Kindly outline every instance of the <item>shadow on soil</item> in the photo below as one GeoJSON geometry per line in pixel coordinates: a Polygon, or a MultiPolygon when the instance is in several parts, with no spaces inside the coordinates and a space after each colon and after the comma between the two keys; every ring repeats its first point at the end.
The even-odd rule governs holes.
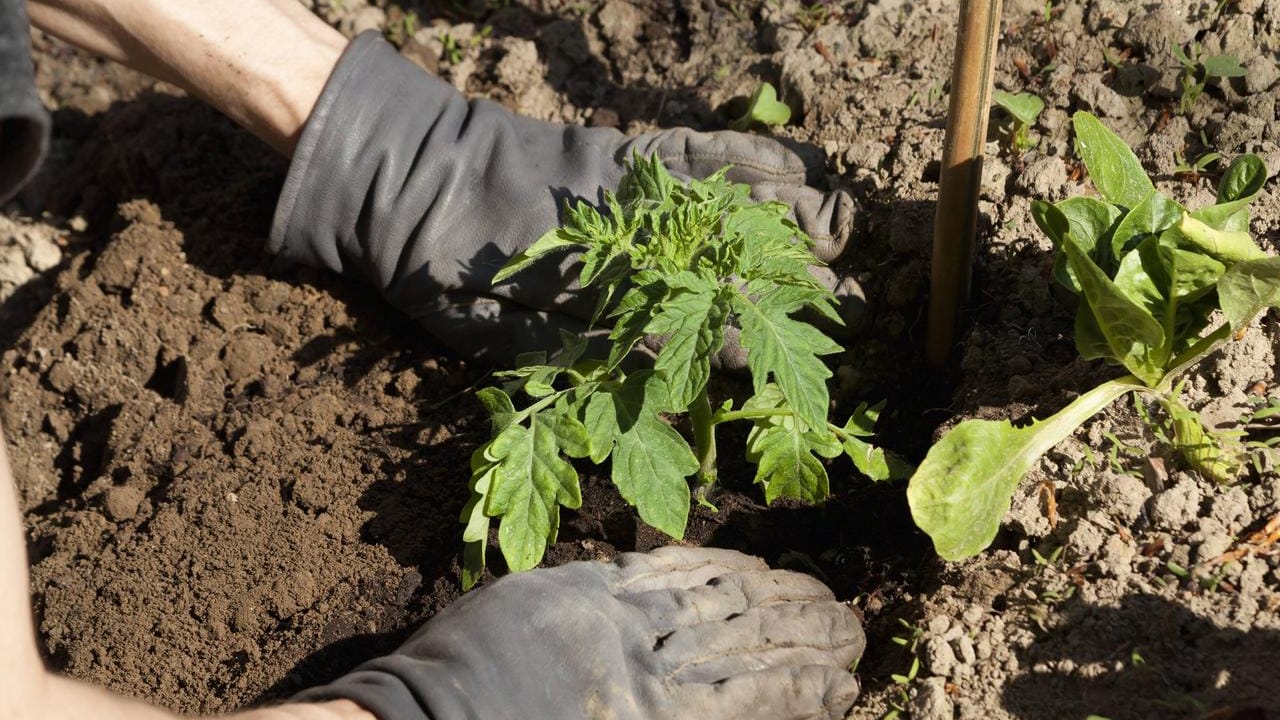
{"type": "Polygon", "coordinates": [[[1067,612],[1072,622],[1019,653],[1019,665],[1033,670],[1013,679],[1004,691],[1003,706],[1015,716],[1081,718],[1095,714],[1116,720],[1132,718],[1214,718],[1220,720],[1264,720],[1280,712],[1276,690],[1280,685],[1280,633],[1262,630],[1245,631],[1219,627],[1179,602],[1148,595],[1129,595],[1114,607],[1081,605],[1067,612]]]}

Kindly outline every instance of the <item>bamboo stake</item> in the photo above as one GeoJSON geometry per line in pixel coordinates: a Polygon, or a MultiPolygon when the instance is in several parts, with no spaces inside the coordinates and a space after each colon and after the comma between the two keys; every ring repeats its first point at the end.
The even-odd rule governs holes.
{"type": "Polygon", "coordinates": [[[938,200],[935,217],[931,272],[931,283],[926,350],[929,362],[936,367],[944,365],[952,353],[961,308],[968,299],[974,255],[979,195],[995,62],[997,51],[1002,0],[962,0],[952,76],[938,200]]]}

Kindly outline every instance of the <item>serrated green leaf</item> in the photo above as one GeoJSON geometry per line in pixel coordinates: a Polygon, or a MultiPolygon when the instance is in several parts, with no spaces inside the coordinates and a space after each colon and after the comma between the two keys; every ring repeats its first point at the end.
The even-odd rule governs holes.
{"type": "Polygon", "coordinates": [[[668,204],[678,184],[656,154],[646,158],[638,152],[634,152],[627,172],[620,183],[617,198],[623,204],[642,203],[649,207],[661,207],[668,204]]]}
{"type": "Polygon", "coordinates": [[[1080,110],[1073,115],[1073,125],[1076,135],[1076,151],[1084,163],[1096,188],[1108,202],[1128,208],[1133,208],[1155,189],[1136,156],[1126,143],[1106,127],[1094,115],[1080,110]]]}
{"type": "Polygon", "coordinates": [[[871,437],[874,433],[874,427],[886,402],[882,401],[874,405],[870,405],[865,402],[860,402],[843,428],[845,433],[858,437],[871,437]]]}
{"type": "Polygon", "coordinates": [[[490,519],[484,512],[485,501],[491,485],[496,465],[486,457],[485,448],[481,447],[472,453],[471,460],[472,476],[470,482],[471,498],[462,510],[460,519],[465,525],[463,533],[464,549],[462,568],[462,583],[464,591],[472,588],[480,578],[484,569],[490,523],[490,519]]]}
{"type": "Polygon", "coordinates": [[[771,503],[781,498],[788,498],[814,503],[824,500],[830,495],[828,474],[822,463],[815,455],[815,450],[794,420],[789,417],[786,422],[764,426],[756,435],[752,444],[753,452],[758,456],[756,482],[764,486],[766,503],[771,503]]]}
{"type": "Polygon", "coordinates": [[[808,324],[789,317],[781,306],[771,306],[764,297],[758,305],[739,292],[730,299],[741,326],[740,342],[747,351],[747,363],[752,375],[755,392],[761,393],[772,377],[806,428],[818,429],[825,426],[829,402],[826,380],[832,374],[819,356],[841,352],[842,348],[819,330],[808,324]]]}
{"type": "Polygon", "coordinates": [[[1280,307],[1280,257],[1266,257],[1268,258],[1237,263],[1226,270],[1217,285],[1220,306],[1233,331],[1238,331],[1247,327],[1258,313],[1267,308],[1280,307]]]}
{"type": "Polygon", "coordinates": [[[476,396],[489,413],[491,420],[492,433],[496,435],[507,427],[516,413],[513,403],[509,395],[498,387],[486,387],[476,392],[476,396]]]}
{"type": "Polygon", "coordinates": [[[877,448],[858,438],[846,438],[843,443],[844,452],[852,461],[858,471],[874,482],[894,481],[909,478],[913,471],[912,466],[896,455],[882,448],[877,448]]]}
{"type": "Polygon", "coordinates": [[[556,251],[565,251],[583,246],[581,237],[564,228],[555,228],[545,233],[531,245],[521,252],[511,257],[495,275],[492,281],[494,285],[500,284],[527,267],[539,258],[556,251]]]}
{"type": "Polygon", "coordinates": [[[487,454],[497,462],[484,512],[491,517],[499,517],[499,546],[510,569],[517,572],[533,568],[541,561],[547,544],[554,541],[559,527],[559,506],[577,508],[582,504],[577,473],[559,454],[554,427],[538,414],[529,418],[529,426],[511,425],[494,439],[487,454]]]}
{"type": "Polygon", "coordinates": [[[697,461],[684,439],[657,414],[667,402],[665,380],[649,370],[631,374],[623,384],[605,387],[591,396],[586,409],[586,423],[591,436],[592,460],[613,454],[612,479],[625,499],[637,508],[643,521],[675,538],[682,538],[688,515],[690,496],[686,478],[698,469],[697,461]]]}
{"type": "Polygon", "coordinates": [[[562,407],[558,407],[555,416],[553,428],[556,438],[557,445],[564,454],[573,458],[585,458],[591,455],[590,435],[586,427],[569,409],[566,404],[562,407]]]}
{"type": "Polygon", "coordinates": [[[683,413],[704,389],[710,376],[711,359],[724,345],[724,322],[726,309],[716,284],[687,272],[671,278],[672,292],[661,303],[645,329],[646,334],[665,336],[665,343],[656,358],[653,369],[667,381],[669,406],[666,410],[683,413]]]}
{"type": "Polygon", "coordinates": [[[612,463],[612,480],[625,500],[635,506],[643,522],[676,539],[683,539],[690,508],[690,490],[686,478],[698,470],[698,463],[687,443],[675,430],[655,416],[652,420],[643,420],[632,431],[618,436],[612,463]]]}

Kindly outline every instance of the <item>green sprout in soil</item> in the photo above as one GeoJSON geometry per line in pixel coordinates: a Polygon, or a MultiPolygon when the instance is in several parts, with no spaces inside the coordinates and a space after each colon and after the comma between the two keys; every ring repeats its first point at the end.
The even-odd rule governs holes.
{"type": "Polygon", "coordinates": [[[1173,170],[1174,175],[1183,177],[1193,181],[1198,179],[1207,171],[1210,166],[1219,161],[1222,157],[1220,153],[1211,151],[1203,154],[1192,162],[1179,154],[1176,158],[1177,163],[1173,170]]]}
{"type": "Polygon", "coordinates": [[[1193,42],[1186,51],[1178,44],[1172,44],[1172,53],[1183,69],[1178,79],[1181,90],[1180,109],[1183,114],[1189,113],[1197,100],[1202,95],[1210,80],[1246,76],[1246,70],[1236,56],[1227,54],[1201,57],[1199,43],[1193,42]]]}
{"type": "Polygon", "coordinates": [[[1215,204],[1191,211],[1157,191],[1130,148],[1091,114],[1080,112],[1073,117],[1077,151],[1101,197],[1073,197],[1057,203],[1033,202],[1032,216],[1058,249],[1053,277],[1079,297],[1075,328],[1076,347],[1084,359],[1102,359],[1130,373],[1093,388],[1049,418],[1020,427],[1004,421],[971,420],[960,423],[932,447],[910,482],[907,496],[916,523],[931,537],[940,556],[953,560],[972,556],[991,544],[1019,481],[1041,456],[1122,395],[1137,391],[1158,397],[1180,426],[1179,448],[1192,466],[1219,482],[1231,481],[1238,467],[1218,456],[1198,415],[1181,406],[1174,384],[1177,377],[1237,333],[1245,331],[1258,312],[1280,305],[1280,258],[1265,255],[1249,234],[1249,204],[1259,193],[1268,174],[1260,158],[1246,154],[1235,159],[1221,179],[1215,204]],[[1226,321],[1219,328],[1208,330],[1217,310],[1226,321]]]}
{"type": "Polygon", "coordinates": [[[785,125],[791,119],[791,110],[788,105],[778,100],[776,90],[772,84],[767,82],[762,82],[749,98],[747,110],[743,115],[730,123],[731,130],[743,131],[755,124],[759,124],[772,127],[785,125]]]}
{"type": "Polygon", "coordinates": [[[1001,129],[1007,146],[1011,148],[1020,156],[1035,146],[1036,142],[1030,139],[1029,131],[1046,105],[1041,98],[1031,93],[1011,93],[996,89],[992,100],[1009,115],[1009,125],[1001,129]]]}
{"type": "Polygon", "coordinates": [[[549,231],[497,272],[494,282],[499,284],[544,258],[581,250],[580,288],[595,293],[596,309],[592,322],[611,321],[610,347],[605,357],[588,357],[585,337],[563,333],[563,350],[551,361],[544,352],[523,356],[516,370],[500,373],[509,383],[478,392],[492,419],[493,438],[472,454],[472,498],[464,510],[464,585],[474,583],[483,567],[490,522],[498,519],[498,544],[509,569],[519,572],[536,566],[557,534],[560,507],[578,508],[582,500],[573,458],[611,464],[611,481],[644,522],[674,538],[683,537],[691,506],[690,476],[696,477],[698,500],[704,503],[717,474],[716,426],[733,420],[751,423],[744,453],[768,502],[787,498],[816,504],[829,496],[829,479],[823,460],[847,454],[856,468],[875,481],[906,476],[899,460],[867,443],[880,408],[860,405],[842,425],[829,422],[828,369],[822,358],[843,348],[812,324],[793,316],[804,310],[840,324],[833,293],[815,280],[807,268],[817,263],[808,238],[788,216],[788,206],[779,202],[751,203],[747,186],[728,182],[725,169],[703,180],[676,181],[657,158],[635,157],[615,194],[605,194],[605,213],[585,202],[566,208],[565,226],[549,231]],[[711,399],[713,360],[724,347],[729,328],[736,328],[755,392],[736,409],[731,399],[711,399]],[[658,347],[651,368],[631,370],[627,362],[637,347],[658,347]],[[667,420],[687,416],[693,445],[667,420]]]}

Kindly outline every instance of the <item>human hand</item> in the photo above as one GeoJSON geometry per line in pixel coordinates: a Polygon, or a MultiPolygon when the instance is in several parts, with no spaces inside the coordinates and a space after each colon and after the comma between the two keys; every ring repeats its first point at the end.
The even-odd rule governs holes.
{"type": "MultiPolygon", "coordinates": [[[[487,100],[467,102],[455,89],[406,61],[376,35],[367,33],[354,40],[335,69],[303,133],[277,211],[271,246],[286,258],[355,275],[375,285],[390,300],[459,352],[507,364],[521,351],[559,347],[559,329],[584,333],[593,303],[570,292],[569,259],[560,265],[540,263],[511,283],[492,288],[492,277],[507,259],[557,224],[566,199],[599,200],[601,189],[615,189],[631,154],[657,154],[675,175],[702,177],[731,164],[730,180],[752,185],[754,200],[783,200],[793,207],[798,224],[814,240],[816,257],[827,262],[843,253],[852,231],[856,203],[846,192],[823,193],[805,185],[807,166],[797,153],[772,138],[733,132],[700,133],[678,128],[629,138],[613,129],[566,126],[520,117],[487,100]]],[[[834,290],[849,297],[847,316],[859,308],[852,280],[841,284],[828,269],[814,270],[834,290]]]]}
{"type": "Polygon", "coordinates": [[[527,719],[550,720],[688,718],[724,720],[755,718],[842,718],[858,695],[858,681],[847,671],[866,646],[859,620],[817,580],[794,572],[769,569],[761,560],[728,550],[670,547],[647,554],[627,553],[612,562],[581,562],[508,576],[461,599],[425,625],[394,654],[368,662],[329,685],[305,691],[294,700],[309,702],[347,697],[384,720],[527,719]]]}

